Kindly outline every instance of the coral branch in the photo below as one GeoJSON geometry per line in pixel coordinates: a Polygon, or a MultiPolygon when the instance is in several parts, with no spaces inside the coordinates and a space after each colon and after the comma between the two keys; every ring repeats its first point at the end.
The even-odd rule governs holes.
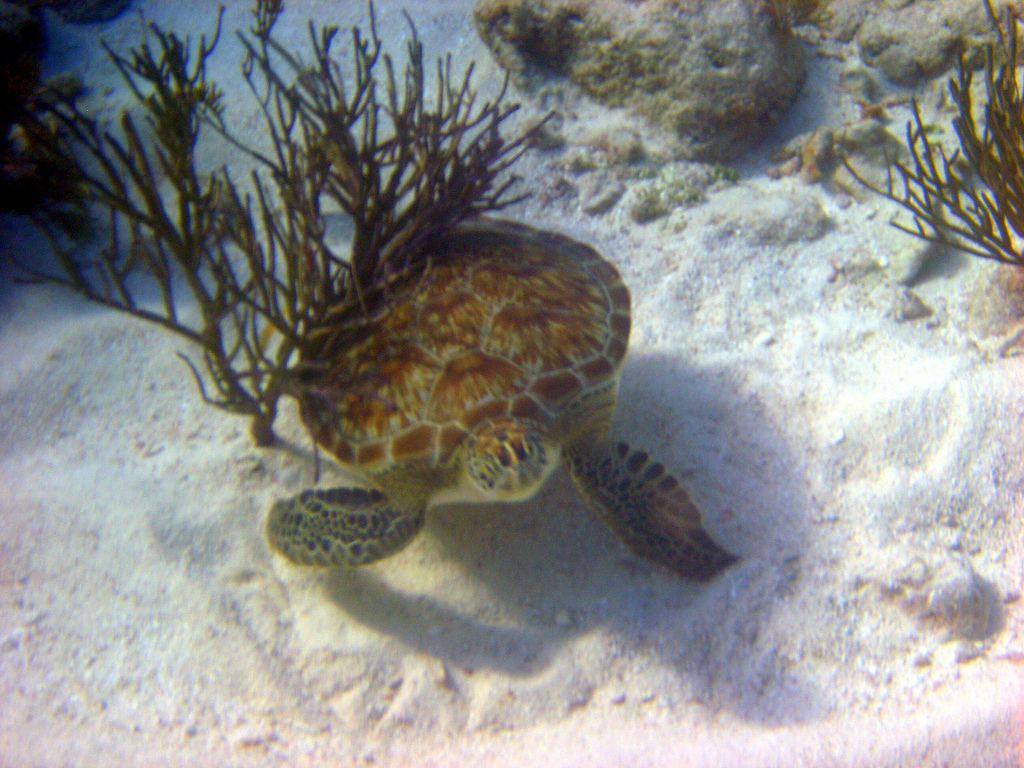
{"type": "Polygon", "coordinates": [[[213,35],[193,44],[153,25],[145,42],[126,57],[106,49],[138,104],[141,119],[125,112],[115,131],[83,112],[76,97],[53,92],[40,94],[40,110],[21,121],[22,138],[29,155],[65,171],[83,209],[105,215],[110,239],[90,258],[82,258],[78,244],[68,240],[58,207],[48,207],[35,217],[54,247],[56,266],[50,270],[22,260],[18,265],[27,279],[64,286],[94,301],[157,324],[199,346],[199,361],[183,356],[205,402],[253,417],[253,434],[262,445],[271,442],[278,398],[288,393],[296,372],[320,363],[396,280],[414,279],[425,263],[424,249],[435,237],[469,217],[496,210],[522,199],[510,194],[515,178],[506,172],[526,148],[528,134],[506,142],[499,128],[518,107],[504,104],[505,87],[491,100],[478,105],[470,66],[456,77],[450,57],[438,61],[434,90],[429,94],[421,44],[411,22],[405,69],[400,73],[378,38],[373,5],[369,4],[369,34],[352,29],[353,75],[344,77],[332,52],[338,29],[309,27],[310,64],[278,44],[272,33],[283,9],[281,0],[257,0],[252,30],[240,36],[246,53],[241,70],[258,101],[272,148],[263,152],[233,133],[224,118],[221,90],[207,76],[207,64],[220,36],[220,17],[213,35]],[[195,155],[207,129],[217,132],[256,164],[244,189],[226,167],[202,172],[195,155]],[[339,209],[349,215],[355,228],[351,255],[335,254],[325,241],[324,211],[339,209]],[[159,307],[140,304],[132,293],[139,277],[153,281],[159,289],[159,307]],[[198,320],[183,312],[182,286],[196,309],[198,320]]]}
{"type": "Polygon", "coordinates": [[[439,61],[433,109],[427,103],[422,46],[411,23],[405,71],[400,77],[390,56],[383,52],[371,4],[368,38],[358,28],[351,32],[355,79],[348,87],[332,55],[337,28],[309,29],[313,63],[307,67],[268,35],[241,38],[247,50],[246,77],[261,103],[278,152],[273,156],[249,152],[275,178],[290,178],[289,189],[297,185],[295,161],[305,161],[301,171],[307,180],[303,200],[320,205],[325,198],[352,217],[355,229],[350,265],[354,291],[365,309],[366,295],[413,268],[424,243],[468,217],[502,208],[522,199],[508,195],[514,177],[496,182],[526,148],[524,137],[505,143],[499,127],[519,106],[503,106],[504,86],[495,99],[477,108],[471,84],[472,64],[458,80],[453,80],[451,57],[439,61]],[[297,141],[302,148],[296,157],[290,150],[297,141]],[[385,70],[381,83],[377,71],[382,64],[385,70]],[[377,94],[383,84],[384,98],[377,94]]]}
{"type": "Polygon", "coordinates": [[[1008,5],[1003,25],[988,0],[986,5],[998,42],[986,48],[985,82],[987,102],[981,113],[981,125],[975,115],[971,92],[973,74],[961,55],[955,76],[949,81],[949,90],[958,113],[952,123],[960,145],[951,155],[930,139],[916,100],[913,105],[913,120],[907,126],[907,141],[910,152],[910,163],[892,161],[886,188],[872,186],[847,165],[860,182],[904,208],[913,215],[913,226],[895,222],[895,227],[924,240],[960,249],[970,254],[1017,266],[1024,266],[1021,244],[1024,237],[1024,104],[1018,79],[1018,12],[1008,5]],[[902,183],[894,181],[893,169],[902,183]]]}

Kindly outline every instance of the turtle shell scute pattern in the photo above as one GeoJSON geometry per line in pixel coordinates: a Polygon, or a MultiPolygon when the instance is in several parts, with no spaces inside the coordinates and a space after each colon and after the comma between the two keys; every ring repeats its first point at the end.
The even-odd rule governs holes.
{"type": "Polygon", "coordinates": [[[615,377],[626,351],[630,327],[630,296],[616,268],[591,248],[566,237],[505,222],[488,222],[458,228],[430,252],[430,265],[418,281],[386,297],[383,306],[368,319],[353,343],[337,351],[305,386],[300,402],[302,416],[317,442],[343,462],[371,472],[406,461],[444,462],[480,421],[504,414],[550,424],[564,405],[615,377]]]}

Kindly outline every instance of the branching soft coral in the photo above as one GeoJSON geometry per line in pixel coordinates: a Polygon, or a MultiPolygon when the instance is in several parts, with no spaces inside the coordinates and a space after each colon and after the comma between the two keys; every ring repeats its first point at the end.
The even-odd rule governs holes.
{"type": "Polygon", "coordinates": [[[987,57],[984,73],[987,102],[976,117],[971,91],[974,74],[961,56],[955,76],[949,81],[949,90],[958,113],[952,123],[960,145],[951,155],[931,140],[916,101],[913,105],[913,119],[907,127],[910,162],[892,162],[887,187],[881,188],[859,180],[913,214],[913,226],[895,222],[896,227],[924,240],[964,250],[969,254],[1017,266],[1024,266],[1021,246],[1024,236],[1024,103],[1018,79],[1018,36],[1019,12],[1008,6],[1002,23],[988,0],[985,4],[998,40],[986,47],[987,57]]]}
{"type": "Polygon", "coordinates": [[[23,260],[17,265],[30,280],[65,286],[91,300],[163,326],[199,347],[201,361],[185,358],[206,401],[252,418],[256,442],[270,444],[278,401],[299,369],[316,364],[396,281],[415,279],[431,239],[466,219],[514,203],[508,169],[526,147],[526,134],[507,142],[499,129],[516,107],[504,104],[504,89],[491,101],[479,103],[471,84],[472,66],[457,76],[449,58],[438,61],[434,94],[429,96],[422,47],[412,27],[404,70],[399,71],[377,36],[373,5],[369,4],[369,34],[352,29],[353,74],[346,79],[334,59],[337,29],[309,27],[311,61],[305,62],[276,41],[272,31],[283,9],[280,0],[257,0],[252,30],[240,35],[246,52],[242,70],[260,105],[271,148],[265,151],[238,137],[226,123],[221,90],[207,77],[207,64],[221,30],[194,43],[151,25],[147,40],[126,57],[106,49],[138,103],[140,117],[124,112],[115,130],[82,111],[77,98],[54,91],[40,95],[41,108],[21,121],[18,132],[25,152],[47,167],[60,168],[83,208],[108,220],[109,241],[87,260],[65,234],[66,204],[47,206],[34,217],[53,243],[57,266],[46,268],[23,260]],[[227,168],[201,169],[196,152],[209,130],[221,135],[255,161],[250,183],[241,185],[227,168]],[[339,209],[352,217],[354,234],[351,254],[335,254],[327,244],[324,212],[339,209]],[[157,284],[161,301],[155,307],[135,300],[139,277],[157,284]],[[183,289],[196,304],[199,320],[185,320],[179,294],[183,289]]]}

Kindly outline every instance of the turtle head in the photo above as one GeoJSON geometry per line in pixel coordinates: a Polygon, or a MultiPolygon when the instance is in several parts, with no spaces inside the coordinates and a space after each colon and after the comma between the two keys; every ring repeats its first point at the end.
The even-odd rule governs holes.
{"type": "Polygon", "coordinates": [[[561,455],[561,448],[548,438],[532,424],[511,418],[495,418],[486,422],[474,431],[469,438],[466,466],[469,479],[486,498],[497,500],[521,500],[533,496],[557,466],[561,455]]]}

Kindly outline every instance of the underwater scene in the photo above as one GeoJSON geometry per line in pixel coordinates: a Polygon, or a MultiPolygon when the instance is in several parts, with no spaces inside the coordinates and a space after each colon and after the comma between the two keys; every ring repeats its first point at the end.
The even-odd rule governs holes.
{"type": "Polygon", "coordinates": [[[0,0],[0,748],[0,766],[983,766],[1024,767],[1024,53],[1024,6],[1002,0],[366,0],[0,0]]]}

